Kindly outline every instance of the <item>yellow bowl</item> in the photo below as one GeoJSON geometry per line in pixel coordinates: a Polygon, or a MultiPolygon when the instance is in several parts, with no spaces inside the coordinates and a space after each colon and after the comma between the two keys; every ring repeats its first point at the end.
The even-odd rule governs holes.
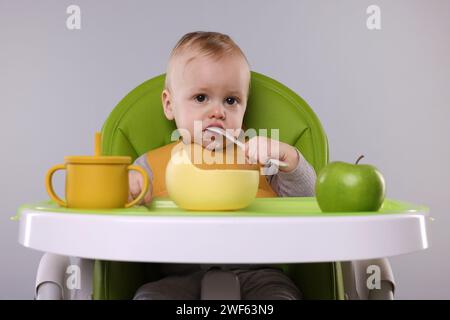
{"type": "MultiPolygon", "coordinates": [[[[186,145],[174,151],[167,166],[166,173],[166,185],[168,193],[172,200],[180,207],[187,210],[235,210],[247,207],[255,198],[258,190],[259,182],[259,171],[255,170],[214,169],[208,170],[198,168],[192,163],[188,152],[188,148],[193,145],[186,145]]],[[[194,148],[202,148],[196,144],[194,148]]]]}

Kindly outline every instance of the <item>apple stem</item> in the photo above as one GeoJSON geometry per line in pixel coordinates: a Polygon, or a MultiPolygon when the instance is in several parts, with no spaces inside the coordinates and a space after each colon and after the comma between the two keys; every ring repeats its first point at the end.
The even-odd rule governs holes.
{"type": "Polygon", "coordinates": [[[355,163],[356,164],[358,164],[361,159],[364,158],[364,155],[360,155],[362,156],[359,156],[355,163]]]}

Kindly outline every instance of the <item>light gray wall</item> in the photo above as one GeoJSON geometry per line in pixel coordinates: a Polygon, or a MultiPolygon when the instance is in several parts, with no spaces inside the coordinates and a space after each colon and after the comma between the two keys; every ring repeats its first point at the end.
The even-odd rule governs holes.
{"type": "MultiPolygon", "coordinates": [[[[164,71],[169,51],[182,34],[196,30],[212,30],[230,34],[246,53],[253,69],[281,81],[305,98],[318,114],[329,136],[331,160],[354,161],[359,154],[365,154],[366,162],[377,165],[387,179],[387,197],[428,205],[436,220],[430,228],[431,248],[425,251],[391,258],[398,284],[397,298],[450,298],[449,211],[450,179],[449,160],[450,132],[449,121],[450,81],[450,1],[389,1],[385,0],[335,1],[103,1],[48,1],[0,0],[0,96],[2,153],[0,159],[1,206],[0,241],[1,262],[0,283],[0,298],[32,298],[35,272],[41,253],[21,247],[17,242],[18,224],[9,220],[20,204],[48,199],[43,180],[48,167],[62,162],[65,155],[88,154],[93,153],[93,135],[119,100],[133,88],[145,80],[164,71]],[[66,7],[71,4],[80,5],[82,12],[82,28],[78,32],[65,29],[66,7]],[[366,9],[371,3],[381,6],[382,30],[370,32],[366,27],[366,9]]],[[[61,191],[62,175],[56,181],[61,191]]]]}

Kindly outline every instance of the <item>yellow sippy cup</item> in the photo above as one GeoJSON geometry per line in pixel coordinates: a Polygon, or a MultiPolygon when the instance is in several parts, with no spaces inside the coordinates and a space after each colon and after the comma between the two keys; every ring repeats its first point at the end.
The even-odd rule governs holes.
{"type": "Polygon", "coordinates": [[[101,133],[97,131],[95,139],[95,156],[70,156],[64,157],[65,163],[53,166],[47,173],[46,178],[46,189],[51,199],[63,207],[93,209],[127,208],[136,205],[144,196],[148,189],[148,178],[144,169],[138,166],[130,165],[131,161],[131,157],[127,156],[101,156],[101,133]],[[128,170],[135,170],[142,174],[144,181],[143,189],[137,198],[127,204],[129,191],[128,170]],[[54,191],[52,184],[52,178],[54,173],[59,170],[66,170],[65,197],[65,201],[59,198],[54,191]]]}

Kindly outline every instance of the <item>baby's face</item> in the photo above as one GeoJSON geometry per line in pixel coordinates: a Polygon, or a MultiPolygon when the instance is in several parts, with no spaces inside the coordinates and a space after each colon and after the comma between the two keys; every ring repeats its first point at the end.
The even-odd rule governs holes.
{"type": "Polygon", "coordinates": [[[217,135],[204,130],[208,127],[213,126],[234,130],[238,135],[241,128],[246,107],[250,77],[250,70],[244,58],[238,55],[229,55],[218,60],[207,56],[183,54],[175,59],[172,66],[172,75],[170,79],[169,90],[164,90],[162,97],[165,115],[170,120],[175,119],[176,124],[179,129],[185,140],[196,141],[202,138],[203,147],[211,146],[211,140],[218,139],[217,135]],[[197,120],[196,131],[194,133],[194,124],[197,120]],[[189,133],[190,137],[184,137],[189,133]]]}

